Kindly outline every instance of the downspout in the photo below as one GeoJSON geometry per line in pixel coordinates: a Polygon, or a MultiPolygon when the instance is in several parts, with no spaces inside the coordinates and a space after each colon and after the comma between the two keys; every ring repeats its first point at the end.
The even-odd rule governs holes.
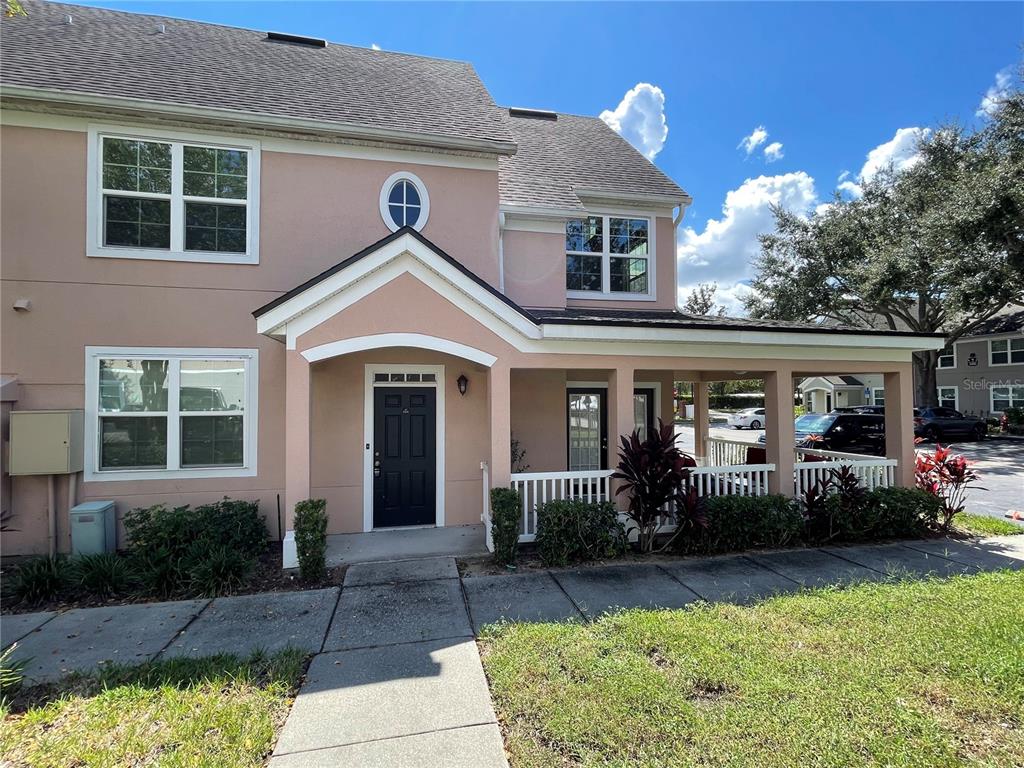
{"type": "Polygon", "coordinates": [[[505,213],[500,211],[499,212],[498,252],[499,282],[498,289],[503,295],[505,292],[504,260],[503,251],[503,234],[505,226],[505,213]]]}
{"type": "Polygon", "coordinates": [[[673,219],[673,248],[676,249],[676,255],[674,261],[675,288],[676,295],[675,308],[680,309],[678,282],[679,273],[678,254],[678,228],[683,218],[686,208],[686,203],[682,201],[678,207],[678,212],[673,219]]]}

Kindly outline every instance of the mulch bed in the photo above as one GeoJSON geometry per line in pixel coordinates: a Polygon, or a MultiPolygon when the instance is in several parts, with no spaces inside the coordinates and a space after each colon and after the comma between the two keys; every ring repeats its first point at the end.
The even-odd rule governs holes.
{"type": "MultiPolygon", "coordinates": [[[[321,581],[309,581],[301,579],[295,570],[285,572],[282,568],[282,556],[280,544],[274,541],[263,553],[242,587],[232,592],[232,596],[260,593],[308,590],[342,585],[347,565],[338,566],[328,570],[327,578],[321,581]]],[[[161,598],[144,594],[128,594],[104,598],[88,595],[62,596],[61,598],[32,605],[14,604],[4,598],[0,614],[8,615],[46,611],[62,611],[74,608],[80,608],[160,602],[167,600],[196,598],[189,594],[175,595],[169,598],[161,598]]],[[[0,571],[0,580],[5,579],[15,568],[11,565],[5,565],[0,571]]]]}

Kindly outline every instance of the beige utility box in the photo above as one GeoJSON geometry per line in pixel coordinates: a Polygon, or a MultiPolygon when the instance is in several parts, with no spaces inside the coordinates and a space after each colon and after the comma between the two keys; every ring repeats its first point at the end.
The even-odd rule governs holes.
{"type": "Polygon", "coordinates": [[[43,475],[77,473],[83,470],[83,445],[84,419],[82,410],[28,410],[10,412],[9,475],[43,475]]]}

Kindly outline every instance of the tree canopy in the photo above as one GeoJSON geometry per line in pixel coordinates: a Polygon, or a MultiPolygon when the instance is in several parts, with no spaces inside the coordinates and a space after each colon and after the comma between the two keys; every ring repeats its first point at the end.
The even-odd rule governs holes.
{"type": "MultiPolygon", "coordinates": [[[[751,292],[745,299],[747,312],[758,318],[832,321],[864,327],[944,333],[951,344],[1012,301],[1024,301],[1024,95],[1019,89],[1009,94],[984,126],[973,132],[956,125],[942,126],[919,141],[919,160],[897,173],[887,168],[862,183],[862,195],[855,199],[835,199],[808,218],[775,207],[776,233],[761,235],[761,248],[751,292]]],[[[914,354],[919,403],[934,405],[937,352],[914,354]]]]}

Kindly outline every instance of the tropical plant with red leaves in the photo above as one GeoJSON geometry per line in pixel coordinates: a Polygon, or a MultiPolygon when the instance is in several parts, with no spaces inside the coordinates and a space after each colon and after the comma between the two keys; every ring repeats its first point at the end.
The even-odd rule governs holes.
{"type": "Polygon", "coordinates": [[[964,511],[968,487],[977,482],[979,478],[966,458],[961,455],[953,453],[949,447],[936,444],[936,449],[930,453],[917,454],[915,472],[917,487],[940,499],[942,503],[940,529],[945,532],[949,530],[956,515],[964,511]]]}
{"type": "Polygon", "coordinates": [[[683,486],[687,467],[697,466],[694,459],[677,448],[674,426],[659,419],[658,428],[649,430],[645,438],[641,439],[638,430],[620,437],[619,464],[611,477],[620,482],[615,495],[624,494],[628,495],[628,508],[626,513],[632,524],[630,530],[637,529],[639,551],[647,553],[652,551],[660,520],[663,515],[672,513],[668,504],[674,503],[683,486]]]}

